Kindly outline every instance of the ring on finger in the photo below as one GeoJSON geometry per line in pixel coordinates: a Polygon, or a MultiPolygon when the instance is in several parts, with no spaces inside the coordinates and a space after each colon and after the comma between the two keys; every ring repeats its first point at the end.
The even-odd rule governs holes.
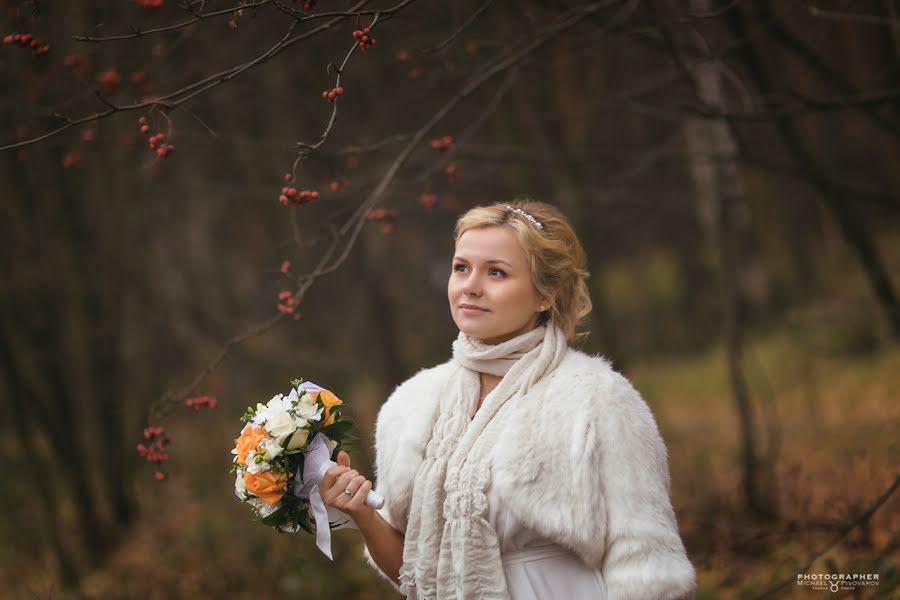
{"type": "Polygon", "coordinates": [[[353,496],[354,494],[355,493],[348,490],[350,489],[345,489],[344,492],[344,494],[346,494],[350,496],[353,496]]]}

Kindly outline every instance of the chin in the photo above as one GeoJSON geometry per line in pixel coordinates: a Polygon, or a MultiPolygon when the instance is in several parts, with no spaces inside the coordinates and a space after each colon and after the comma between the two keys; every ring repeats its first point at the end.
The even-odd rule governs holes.
{"type": "Polygon", "coordinates": [[[457,326],[461,332],[467,335],[478,339],[493,338],[497,336],[496,332],[485,327],[473,326],[472,324],[464,323],[457,323],[457,326]]]}

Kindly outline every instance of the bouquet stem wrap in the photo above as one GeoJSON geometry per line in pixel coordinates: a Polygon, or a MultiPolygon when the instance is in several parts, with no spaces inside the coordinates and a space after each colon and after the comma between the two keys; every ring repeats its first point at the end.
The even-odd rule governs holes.
{"type": "MultiPolygon", "coordinates": [[[[331,453],[328,446],[328,439],[322,434],[317,434],[310,443],[305,456],[303,472],[298,471],[295,478],[294,494],[302,499],[309,499],[316,525],[316,545],[328,558],[333,560],[331,548],[331,528],[337,529],[350,527],[357,528],[351,517],[339,511],[330,509],[325,504],[319,489],[319,485],[328,469],[338,465],[330,459],[331,453]],[[332,516],[337,517],[336,522],[330,521],[332,516]]],[[[379,495],[370,491],[365,504],[377,509],[383,507],[383,498],[379,495]]]]}

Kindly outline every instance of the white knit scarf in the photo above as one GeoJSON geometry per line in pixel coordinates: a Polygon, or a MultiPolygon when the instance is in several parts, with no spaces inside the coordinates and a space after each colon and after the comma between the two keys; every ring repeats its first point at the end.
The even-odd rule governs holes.
{"type": "Polygon", "coordinates": [[[488,345],[461,332],[453,345],[453,361],[457,366],[442,393],[440,407],[422,463],[415,477],[403,553],[403,563],[400,573],[400,591],[414,600],[498,599],[508,600],[497,535],[488,520],[487,490],[490,479],[489,457],[502,425],[502,419],[492,419],[504,405],[525,395],[541,378],[554,370],[561,361],[567,349],[565,334],[553,323],[536,328],[500,344],[488,345]],[[482,407],[475,412],[480,390],[479,372],[504,376],[496,388],[484,399],[482,407]]]}

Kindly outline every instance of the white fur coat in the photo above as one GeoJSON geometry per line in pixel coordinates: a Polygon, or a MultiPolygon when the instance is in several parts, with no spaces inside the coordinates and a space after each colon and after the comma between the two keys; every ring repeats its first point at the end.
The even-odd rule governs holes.
{"type": "MultiPolygon", "coordinates": [[[[575,552],[587,565],[600,567],[611,600],[678,600],[694,598],[695,574],[680,537],[669,497],[670,483],[666,449],[648,405],[625,377],[613,370],[607,360],[570,348],[558,368],[539,382],[534,390],[498,417],[504,419],[504,432],[491,457],[493,484],[517,519],[544,537],[575,552]]],[[[380,514],[399,531],[406,531],[413,479],[424,455],[442,386],[457,365],[449,362],[421,371],[397,387],[380,410],[375,427],[376,490],[387,499],[380,514]]],[[[366,550],[366,559],[382,574],[366,550]]]]}

